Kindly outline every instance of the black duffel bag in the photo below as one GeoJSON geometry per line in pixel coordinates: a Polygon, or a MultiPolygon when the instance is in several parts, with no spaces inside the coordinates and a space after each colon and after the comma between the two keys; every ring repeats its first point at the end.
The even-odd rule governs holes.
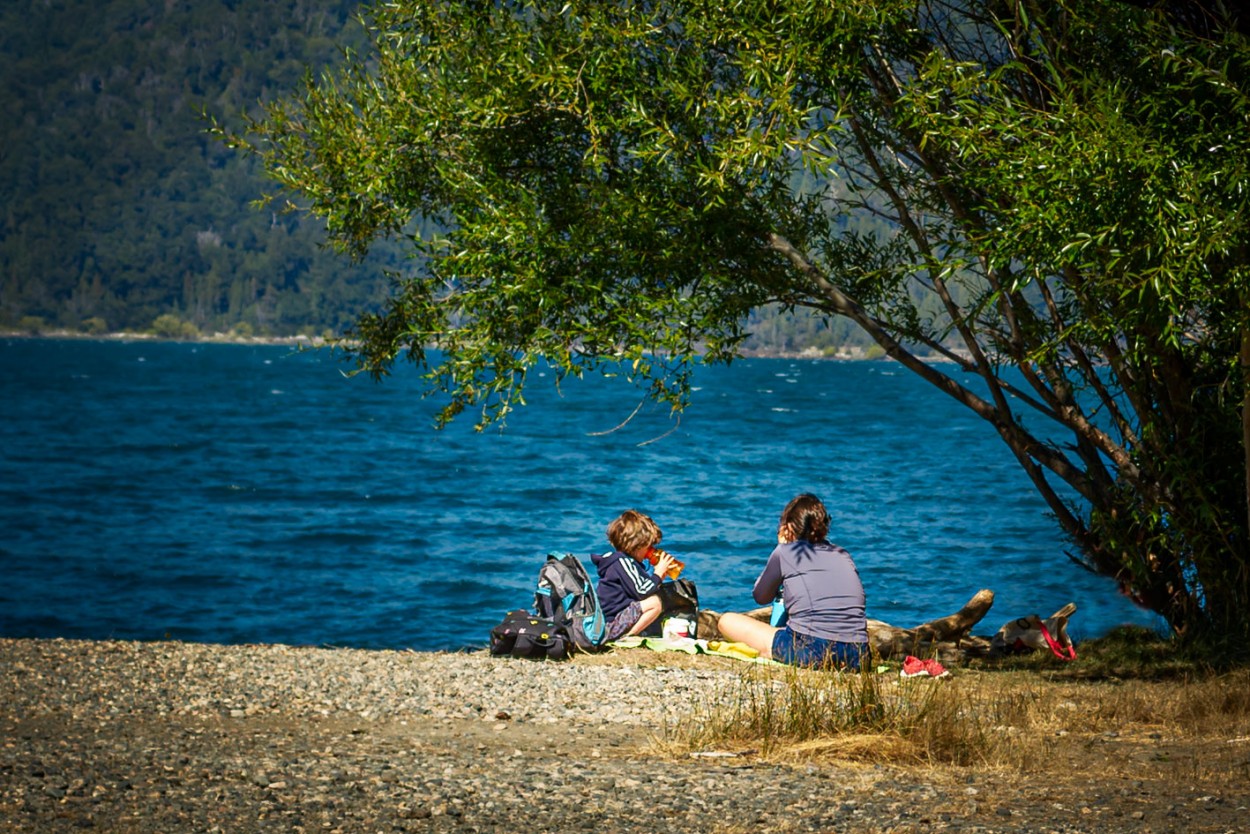
{"type": "Polygon", "coordinates": [[[508,613],[502,622],[492,628],[490,635],[490,653],[496,656],[508,655],[520,658],[562,660],[567,658],[573,649],[572,636],[566,627],[551,620],[543,619],[528,611],[518,610],[508,613]]]}

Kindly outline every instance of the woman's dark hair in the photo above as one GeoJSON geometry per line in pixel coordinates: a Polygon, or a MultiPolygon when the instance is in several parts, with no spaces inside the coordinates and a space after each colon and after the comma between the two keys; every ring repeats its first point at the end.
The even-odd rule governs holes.
{"type": "Polygon", "coordinates": [[[830,518],[826,508],[818,497],[808,492],[794,497],[786,506],[781,515],[780,522],[782,526],[789,526],[796,536],[796,540],[804,540],[814,543],[825,541],[829,530],[830,518]]]}

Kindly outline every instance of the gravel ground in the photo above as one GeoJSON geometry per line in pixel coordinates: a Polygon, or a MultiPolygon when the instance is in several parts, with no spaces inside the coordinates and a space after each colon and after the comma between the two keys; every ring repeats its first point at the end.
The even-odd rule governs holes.
{"type": "Polygon", "coordinates": [[[1247,831],[1246,789],[1236,794],[1170,780],[1085,779],[1067,773],[1026,781],[1013,774],[899,770],[846,764],[784,765],[765,763],[740,750],[678,759],[656,755],[651,743],[664,722],[678,719],[684,705],[731,691],[741,665],[711,657],[664,664],[534,663],[485,655],[170,643],[0,640],[0,832],[223,832],[674,832],[1220,832],[1247,831]]]}

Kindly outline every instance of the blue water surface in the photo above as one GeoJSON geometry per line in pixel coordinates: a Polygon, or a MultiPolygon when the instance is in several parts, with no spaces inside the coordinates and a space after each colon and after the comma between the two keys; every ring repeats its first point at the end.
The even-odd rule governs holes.
{"type": "Polygon", "coordinates": [[[534,376],[525,406],[502,430],[473,431],[471,415],[438,432],[431,427],[437,403],[422,398],[420,379],[406,366],[382,384],[346,375],[333,354],[278,346],[20,339],[0,342],[0,396],[4,415],[0,474],[0,635],[434,649],[478,647],[507,610],[530,606],[537,569],[551,548],[585,554],[607,550],[604,528],[619,511],[634,507],[652,515],[664,530],[664,545],[685,561],[705,607],[721,610],[754,608],[749,590],[775,540],[777,514],[801,490],[822,495],[834,516],[831,537],[854,555],[868,593],[869,616],[905,627],[953,612],[982,586],[996,591],[995,605],[977,633],[991,633],[1007,619],[1077,603],[1073,636],[1095,636],[1120,623],[1160,624],[1064,555],[1071,549],[1011,454],[987,424],[894,363],[753,358],[699,371],[693,406],[678,420],[651,406],[617,429],[636,408],[640,396],[623,381],[596,377],[555,387],[553,374],[534,376]]]}

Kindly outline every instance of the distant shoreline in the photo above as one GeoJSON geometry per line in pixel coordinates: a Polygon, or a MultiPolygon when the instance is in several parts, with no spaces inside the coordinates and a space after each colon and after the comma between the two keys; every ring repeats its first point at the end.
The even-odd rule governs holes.
{"type": "MultiPolygon", "coordinates": [[[[74,331],[47,331],[36,333],[12,330],[0,330],[0,338],[29,339],[168,343],[205,344],[266,345],[302,348],[318,348],[333,347],[332,343],[323,337],[299,334],[290,336],[246,336],[218,332],[193,338],[174,338],[145,333],[123,331],[100,334],[91,334],[74,331]]],[[[874,361],[893,362],[889,355],[870,355],[865,348],[858,346],[845,346],[832,353],[813,347],[797,351],[744,350],[739,358],[783,359],[817,361],[870,362],[874,361]]],[[[928,364],[947,364],[953,361],[939,356],[929,356],[920,358],[928,364]]]]}
{"type": "MultiPolygon", "coordinates": [[[[217,332],[192,338],[174,338],[148,333],[124,331],[94,334],[65,330],[50,330],[37,333],[14,330],[0,330],[0,338],[63,340],[206,344],[268,345],[321,348],[332,345],[325,337],[299,334],[290,336],[245,336],[236,334],[217,332]]],[[[860,361],[889,360],[888,356],[869,356],[865,348],[858,346],[845,346],[832,353],[813,347],[792,351],[746,350],[741,353],[741,358],[765,358],[834,361],[860,361]]]]}
{"type": "Polygon", "coordinates": [[[313,337],[300,334],[292,336],[246,336],[218,332],[193,338],[172,338],[154,334],[124,331],[96,334],[58,330],[35,333],[20,331],[0,331],[0,338],[94,341],[106,341],[198,344],[202,343],[252,345],[282,345],[312,347],[323,347],[330,344],[321,336],[313,337]]]}

